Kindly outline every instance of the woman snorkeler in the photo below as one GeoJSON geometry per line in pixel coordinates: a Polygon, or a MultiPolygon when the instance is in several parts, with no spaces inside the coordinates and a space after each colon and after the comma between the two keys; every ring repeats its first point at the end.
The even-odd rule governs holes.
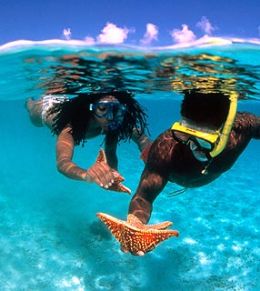
{"type": "Polygon", "coordinates": [[[138,146],[139,150],[142,151],[151,143],[145,133],[147,127],[146,114],[138,102],[133,98],[133,94],[125,91],[110,91],[112,92],[86,94],[80,93],[75,97],[70,99],[62,95],[47,95],[38,100],[29,99],[26,104],[27,109],[32,123],[36,126],[48,126],[57,137],[56,150],[56,160],[58,170],[64,175],[72,179],[88,182],[93,182],[105,189],[130,193],[130,189],[120,184],[124,180],[118,172],[118,161],[116,152],[119,141],[124,141],[132,139],[138,146]],[[95,164],[88,169],[84,169],[80,167],[72,161],[74,149],[76,145],[84,144],[88,140],[102,134],[105,136],[104,141],[104,151],[100,150],[99,156],[95,164]]]}

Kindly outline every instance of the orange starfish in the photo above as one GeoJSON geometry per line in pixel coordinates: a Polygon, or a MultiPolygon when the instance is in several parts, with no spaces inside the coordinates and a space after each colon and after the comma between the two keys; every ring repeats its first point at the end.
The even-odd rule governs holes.
{"type": "MultiPolygon", "coordinates": [[[[132,191],[121,183],[124,179],[121,175],[117,175],[114,180],[114,182],[107,190],[117,191],[118,192],[122,192],[130,194],[131,192],[132,191]]],[[[107,162],[107,160],[105,152],[103,149],[100,149],[98,156],[96,160],[97,163],[102,162],[108,163],[107,162]]]]}
{"type": "Polygon", "coordinates": [[[106,225],[121,245],[121,249],[125,252],[129,252],[135,255],[143,255],[148,252],[155,248],[158,244],[167,239],[173,236],[177,236],[179,235],[178,231],[174,230],[166,230],[172,223],[167,221],[159,224],[153,225],[144,225],[140,223],[142,226],[133,225],[131,222],[123,221],[111,216],[104,213],[97,213],[97,215],[102,222],[106,225]]]}

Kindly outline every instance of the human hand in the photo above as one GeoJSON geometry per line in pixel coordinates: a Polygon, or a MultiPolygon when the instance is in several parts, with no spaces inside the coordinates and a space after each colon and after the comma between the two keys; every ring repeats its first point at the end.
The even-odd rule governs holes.
{"type": "Polygon", "coordinates": [[[101,187],[108,190],[116,191],[120,192],[131,193],[131,190],[120,183],[125,180],[124,179],[115,169],[113,169],[108,165],[106,157],[104,150],[101,149],[94,165],[89,168],[86,174],[85,180],[91,182],[93,182],[97,184],[101,187]]]}
{"type": "Polygon", "coordinates": [[[122,192],[126,193],[131,194],[131,190],[127,187],[121,183],[122,181],[123,183],[124,179],[117,171],[113,170],[112,170],[115,177],[114,182],[108,189],[109,190],[115,191],[118,192],[122,192]]]}
{"type": "Polygon", "coordinates": [[[179,235],[178,231],[165,229],[172,225],[172,222],[166,221],[162,223],[153,225],[144,225],[138,218],[133,215],[128,215],[127,221],[123,221],[106,214],[102,213],[98,213],[97,215],[106,225],[121,245],[121,250],[124,252],[129,252],[133,255],[142,256],[146,253],[151,251],[161,242],[173,236],[177,236],[179,235]]]}

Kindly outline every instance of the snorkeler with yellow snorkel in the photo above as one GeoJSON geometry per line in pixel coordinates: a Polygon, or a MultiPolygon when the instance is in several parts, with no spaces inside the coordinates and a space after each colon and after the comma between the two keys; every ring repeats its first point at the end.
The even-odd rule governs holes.
{"type": "Polygon", "coordinates": [[[187,188],[193,188],[208,184],[230,169],[247,146],[251,139],[260,139],[260,118],[252,114],[243,112],[237,112],[237,105],[238,93],[227,94],[211,92],[207,93],[194,90],[186,90],[181,107],[181,120],[157,137],[151,146],[147,159],[137,190],[130,203],[126,222],[103,213],[96,214],[107,226],[120,243],[122,251],[129,252],[134,255],[142,255],[152,250],[162,241],[173,236],[178,236],[178,231],[167,229],[172,223],[167,221],[156,225],[148,225],[153,207],[153,203],[169,181],[187,188]]]}

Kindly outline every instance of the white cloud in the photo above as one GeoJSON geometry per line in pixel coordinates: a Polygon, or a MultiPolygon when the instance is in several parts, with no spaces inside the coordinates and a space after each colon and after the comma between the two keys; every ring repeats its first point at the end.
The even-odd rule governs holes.
{"type": "Polygon", "coordinates": [[[64,36],[66,40],[70,40],[71,38],[72,32],[71,34],[71,29],[69,28],[64,28],[63,31],[63,36],[64,36]]]}
{"type": "Polygon", "coordinates": [[[200,21],[195,25],[200,28],[201,28],[203,32],[209,35],[213,34],[212,33],[215,29],[210,22],[205,16],[203,16],[200,21]]]}
{"type": "Polygon", "coordinates": [[[196,35],[190,30],[189,29],[188,25],[184,24],[182,25],[182,29],[175,29],[170,33],[173,39],[176,43],[186,43],[194,41],[196,39],[196,35]]]}
{"type": "Polygon", "coordinates": [[[146,26],[146,32],[144,36],[141,40],[140,42],[144,45],[149,45],[153,40],[157,40],[158,34],[159,31],[157,26],[151,23],[148,23],[146,26]]]}
{"type": "Polygon", "coordinates": [[[125,28],[121,28],[112,23],[107,23],[105,27],[102,30],[101,34],[99,34],[97,38],[97,42],[101,44],[119,44],[124,42],[127,38],[129,31],[129,29],[125,28]]]}
{"type": "Polygon", "coordinates": [[[95,39],[92,37],[88,36],[84,38],[85,43],[89,45],[91,45],[95,44],[95,39]]]}

